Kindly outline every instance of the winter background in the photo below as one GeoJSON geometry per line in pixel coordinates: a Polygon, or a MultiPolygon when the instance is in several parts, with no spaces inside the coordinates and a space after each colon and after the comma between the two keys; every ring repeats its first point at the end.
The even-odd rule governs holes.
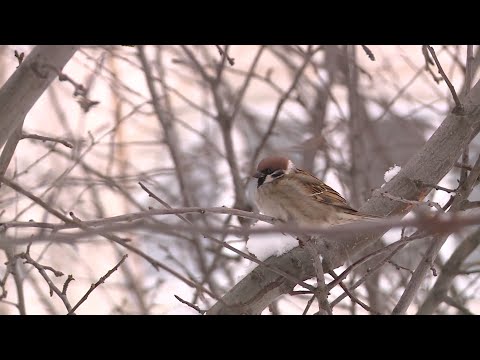
{"type": "MultiPolygon", "coordinates": [[[[217,46],[134,46],[82,46],[62,71],[88,89],[88,99],[99,102],[86,112],[70,83],[55,80],[25,118],[24,132],[63,139],[73,144],[73,150],[58,143],[28,139],[21,140],[5,176],[11,178],[64,214],[73,213],[82,220],[100,219],[164,206],[150,197],[137,183],[141,182],[173,208],[192,206],[208,208],[223,206],[256,211],[253,196],[255,181],[249,176],[262,156],[281,154],[290,157],[297,165],[310,171],[342,194],[357,209],[378,188],[390,180],[436,129],[453,106],[451,93],[435,67],[427,62],[421,46],[367,46],[376,59],[372,61],[362,46],[222,46],[234,64],[220,54],[217,46]],[[221,117],[234,114],[233,122],[221,117]],[[148,85],[148,71],[155,91],[148,85]]],[[[130,257],[77,309],[76,314],[199,314],[178,300],[174,295],[208,310],[216,300],[166,271],[154,269],[146,260],[95,235],[65,245],[47,240],[33,244],[29,252],[40,264],[51,266],[65,275],[51,278],[61,289],[69,273],[76,279],[68,286],[68,296],[74,303],[128,252],[130,257]]],[[[257,265],[199,235],[182,230],[183,221],[171,214],[146,218],[172,230],[163,232],[135,227],[120,234],[150,256],[194,282],[221,296],[257,265]]],[[[10,276],[6,278],[5,255],[1,252],[0,276],[8,293],[0,302],[0,314],[18,314],[18,285],[23,289],[27,314],[66,314],[62,300],[49,294],[49,286],[32,266],[19,262],[16,269],[20,285],[10,276]]],[[[385,313],[392,310],[426,246],[424,242],[413,243],[394,258],[396,264],[386,264],[371,281],[355,290],[358,297],[385,313]]],[[[26,197],[4,186],[0,190],[0,222],[27,221],[58,223],[57,219],[26,197]]],[[[261,260],[282,254],[299,244],[292,236],[280,234],[237,236],[226,234],[222,239],[238,249],[254,254],[261,260]]],[[[466,46],[433,46],[444,69],[459,94],[465,82],[466,46]]],[[[478,273],[457,276],[452,295],[472,313],[479,313],[478,273]]],[[[271,226],[262,222],[242,224],[237,216],[207,213],[187,216],[196,225],[230,228],[271,226]]],[[[0,80],[3,85],[19,64],[14,52],[29,54],[33,45],[0,46],[0,80]]],[[[301,314],[310,296],[306,295],[282,296],[262,314],[301,314]]],[[[441,267],[472,227],[451,236],[441,251],[437,266],[441,267]]],[[[415,314],[436,277],[429,273],[408,313],[415,314]]],[[[364,314],[368,313],[346,298],[335,307],[334,314],[364,314]]],[[[458,184],[460,169],[455,167],[438,185],[454,189],[458,184]]],[[[8,235],[22,237],[41,234],[42,228],[8,228],[8,235]]],[[[444,206],[451,194],[434,190],[427,198],[444,206]]],[[[392,230],[381,239],[384,246],[400,238],[400,230],[392,230]]],[[[459,309],[444,303],[435,311],[439,314],[460,313],[459,309]]],[[[478,250],[467,259],[469,269],[474,270],[480,260],[478,250]]],[[[350,275],[345,284],[352,284],[367,271],[364,267],[350,275]]],[[[470,147],[470,161],[478,155],[477,138],[470,147]]],[[[329,300],[344,293],[336,286],[329,300]]],[[[425,206],[417,211],[436,211],[425,206]]],[[[476,71],[478,48],[474,47],[476,71]]],[[[478,190],[469,199],[478,200],[478,190]]],[[[314,305],[307,313],[316,312],[314,305]]]]}

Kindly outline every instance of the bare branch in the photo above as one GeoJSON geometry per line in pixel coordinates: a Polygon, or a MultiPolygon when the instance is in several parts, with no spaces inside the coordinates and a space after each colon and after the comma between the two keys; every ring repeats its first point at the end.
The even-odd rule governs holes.
{"type": "Polygon", "coordinates": [[[21,139],[26,139],[26,138],[44,141],[49,141],[62,144],[68,148],[73,148],[73,145],[69,142],[63,139],[55,138],[53,137],[43,136],[35,134],[31,134],[23,133],[21,137],[21,139]]]}
{"type": "Polygon", "coordinates": [[[315,293],[318,299],[319,309],[320,312],[323,312],[329,315],[332,315],[332,310],[329,304],[328,299],[328,291],[325,282],[323,267],[319,257],[321,257],[314,245],[309,242],[308,241],[305,245],[308,249],[312,255],[312,259],[315,270],[317,281],[317,289],[315,293]]]}
{"type": "MultiPolygon", "coordinates": [[[[108,277],[109,277],[121,266],[128,256],[128,254],[125,254],[118,263],[95,283],[91,285],[89,289],[85,294],[79,301],[72,309],[68,311],[68,315],[72,314],[77,310],[79,306],[85,302],[90,294],[100,285],[104,283],[108,277]]],[[[65,287],[64,285],[64,289],[66,289],[65,287]]]]}
{"type": "MultiPolygon", "coordinates": [[[[392,313],[395,314],[404,314],[408,308],[420,286],[428,270],[433,267],[433,262],[441,248],[450,234],[450,232],[446,232],[435,237],[434,238],[430,246],[417,267],[409,283],[392,313]]],[[[456,197],[451,206],[449,211],[453,212],[458,210],[462,200],[468,198],[480,174],[480,156],[479,156],[472,170],[468,176],[464,184],[460,184],[460,189],[456,197]]]]}
{"type": "Polygon", "coordinates": [[[375,57],[372,51],[365,45],[361,45],[363,49],[371,61],[375,61],[375,57]]]}
{"type": "Polygon", "coordinates": [[[18,64],[17,68],[22,64],[25,54],[24,52],[18,53],[16,49],[14,52],[15,59],[16,57],[19,63],[19,66],[18,64]]]}
{"type": "Polygon", "coordinates": [[[48,284],[50,289],[50,297],[55,293],[59,297],[64,304],[69,313],[72,309],[72,308],[68,299],[64,293],[58,289],[58,288],[52,281],[46,272],[47,269],[53,272],[56,277],[64,276],[62,272],[57,271],[50,267],[43,266],[38,263],[30,256],[29,251],[29,246],[26,252],[20,253],[22,254],[17,255],[19,258],[24,259],[26,263],[30,264],[36,268],[40,274],[48,284]]]}
{"type": "Polygon", "coordinates": [[[52,71],[44,71],[48,65],[60,69],[69,61],[78,48],[78,46],[68,45],[69,46],[51,45],[38,45],[33,50],[22,63],[22,64],[0,89],[0,112],[2,115],[0,122],[0,148],[4,144],[11,134],[23,120],[25,116],[30,110],[37,100],[56,77],[56,73],[52,71]]]}
{"type": "Polygon", "coordinates": [[[434,50],[432,46],[427,45],[428,50],[432,56],[434,60],[440,74],[446,83],[449,88],[453,98],[456,105],[454,109],[451,111],[455,114],[462,115],[464,114],[464,108],[462,104],[459,99],[454,87],[448,78],[443,69],[436,55],[434,50]]]}
{"type": "Polygon", "coordinates": [[[453,281],[458,274],[460,268],[466,259],[480,244],[480,230],[477,230],[466,238],[457,248],[442,269],[441,273],[432,289],[429,292],[425,300],[419,309],[417,314],[432,314],[438,306],[444,300],[453,281]]]}
{"type": "Polygon", "coordinates": [[[176,295],[174,295],[175,298],[182,303],[187,305],[188,306],[192,308],[198,312],[203,315],[206,311],[207,310],[201,310],[198,306],[187,301],[176,295]]]}
{"type": "Polygon", "coordinates": [[[395,196],[386,192],[381,192],[381,195],[387,198],[398,201],[403,203],[421,206],[435,207],[439,212],[443,212],[443,210],[441,206],[437,203],[429,200],[423,201],[411,200],[405,199],[401,197],[395,196]]]}
{"type": "Polygon", "coordinates": [[[227,60],[231,66],[234,66],[235,62],[235,59],[230,57],[224,50],[223,51],[219,45],[215,45],[220,55],[221,56],[227,59],[227,60]]]}

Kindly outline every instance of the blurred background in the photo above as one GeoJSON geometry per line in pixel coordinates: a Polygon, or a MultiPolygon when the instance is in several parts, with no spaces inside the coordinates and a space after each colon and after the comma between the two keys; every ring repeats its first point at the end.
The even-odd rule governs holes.
{"type": "MultiPolygon", "coordinates": [[[[82,222],[166,207],[226,207],[256,212],[253,196],[255,183],[250,176],[262,156],[285,155],[341,193],[357,209],[385,182],[384,173],[395,165],[402,166],[419,150],[453,107],[452,95],[433,62],[421,46],[310,45],[228,46],[223,45],[187,46],[81,46],[62,72],[87,90],[78,96],[72,83],[56,79],[31,110],[24,123],[24,133],[59,138],[63,143],[26,138],[21,140],[5,175],[66,216],[71,212],[82,222]],[[164,202],[153,199],[139,185],[139,181],[164,202]]],[[[52,281],[61,289],[70,273],[76,279],[68,284],[68,297],[73,305],[128,252],[129,258],[76,310],[76,314],[192,314],[199,313],[179,301],[175,295],[206,310],[216,302],[212,294],[219,298],[253,267],[249,261],[200,235],[183,230],[184,221],[172,214],[144,218],[143,222],[169,230],[157,231],[140,225],[116,234],[166,267],[157,270],[144,258],[98,235],[85,236],[66,245],[47,240],[51,230],[40,227],[17,226],[5,231],[10,237],[45,236],[45,241],[33,243],[29,254],[39,263],[64,273],[58,277],[49,272],[52,281]],[[209,289],[211,295],[193,284],[209,289]]],[[[59,296],[50,296],[49,286],[34,267],[17,260],[14,275],[6,267],[7,256],[0,251],[0,277],[2,289],[0,314],[18,314],[19,293],[23,294],[26,314],[63,314],[67,311],[59,296]]],[[[426,248],[421,240],[410,245],[355,290],[355,294],[378,312],[391,312],[426,248]]],[[[464,262],[449,292],[449,301],[439,304],[435,314],[479,312],[479,254],[474,251],[464,262]]],[[[16,221],[57,224],[61,221],[31,200],[3,185],[0,189],[0,223],[16,221]]],[[[444,71],[460,95],[465,92],[467,46],[433,46],[444,71]]],[[[234,216],[208,213],[184,215],[186,219],[199,226],[233,228],[252,225],[234,216]]],[[[311,296],[286,294],[265,310],[264,314],[302,314],[311,296]]],[[[10,45],[0,47],[0,80],[3,85],[19,64],[14,52],[28,54],[34,46],[10,45]]],[[[469,228],[450,237],[436,262],[438,272],[462,240],[475,229],[469,228]]],[[[217,238],[247,253],[247,243],[278,235],[242,237],[227,235],[217,238]]],[[[437,278],[430,272],[408,313],[416,313],[437,278]]],[[[339,314],[365,314],[369,313],[346,297],[333,310],[339,314]]],[[[439,185],[453,189],[457,187],[461,167],[454,168],[439,185]]],[[[427,198],[445,205],[451,195],[436,190],[427,198]]],[[[473,85],[478,80],[478,46],[473,46],[473,85]]],[[[387,233],[377,247],[400,239],[400,230],[387,233]]],[[[367,271],[368,264],[349,276],[344,284],[351,285],[367,271]]],[[[478,156],[478,142],[475,138],[470,148],[470,160],[478,156]]],[[[340,297],[344,290],[336,286],[328,300],[340,297]]],[[[26,250],[23,246],[14,249],[18,253],[26,250]]],[[[475,190],[470,199],[479,200],[475,190]]]]}

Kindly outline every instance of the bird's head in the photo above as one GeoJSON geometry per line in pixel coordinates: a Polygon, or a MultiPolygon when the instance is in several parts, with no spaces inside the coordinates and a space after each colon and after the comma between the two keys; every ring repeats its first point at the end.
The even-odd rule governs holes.
{"type": "Polygon", "coordinates": [[[262,159],[259,163],[257,167],[257,172],[252,176],[258,179],[257,188],[265,184],[275,181],[288,174],[292,172],[295,168],[294,164],[286,157],[274,156],[276,157],[269,157],[262,159]]]}

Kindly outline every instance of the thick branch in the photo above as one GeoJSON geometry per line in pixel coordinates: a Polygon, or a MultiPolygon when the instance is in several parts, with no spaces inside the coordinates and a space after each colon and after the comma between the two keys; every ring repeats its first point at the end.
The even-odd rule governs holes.
{"type": "Polygon", "coordinates": [[[59,73],[52,70],[61,70],[70,59],[79,47],[75,45],[37,45],[8,80],[0,90],[0,148],[4,144],[9,137],[33,106],[46,89],[59,73]]]}
{"type": "MultiPolygon", "coordinates": [[[[434,237],[432,242],[422,259],[415,270],[410,281],[396,306],[391,314],[404,314],[412,301],[429,269],[432,268],[434,261],[438,253],[450,234],[450,231],[445,231],[434,237]]],[[[468,198],[480,174],[480,156],[479,156],[474,167],[463,184],[460,185],[460,190],[457,194],[450,208],[449,212],[453,212],[458,211],[459,207],[463,200],[468,198]]]]}
{"type": "MultiPolygon", "coordinates": [[[[445,119],[441,125],[422,148],[382,190],[402,198],[420,201],[431,191],[430,187],[424,186],[413,180],[419,180],[424,183],[437,184],[448,172],[458,160],[462,150],[478,132],[480,128],[480,82],[477,83],[464,100],[464,113],[460,115],[451,113],[445,119]]],[[[295,284],[290,283],[265,268],[257,268],[231,289],[223,298],[224,303],[239,306],[243,306],[243,310],[252,313],[259,313],[280,295],[290,292],[295,284]]],[[[377,240],[386,231],[380,231],[375,233],[363,234],[333,242],[329,242],[330,248],[321,248],[321,243],[317,243],[324,260],[324,271],[328,271],[343,264],[350,258],[377,240]]],[[[295,248],[285,255],[268,259],[266,263],[283,270],[298,278],[305,280],[316,275],[308,253],[302,248],[295,248]]],[[[360,209],[362,212],[385,216],[394,215],[406,215],[410,210],[412,205],[384,198],[378,190],[367,203],[360,209]]],[[[206,314],[215,314],[238,313],[238,307],[229,307],[219,302],[210,309],[206,314]]]]}

